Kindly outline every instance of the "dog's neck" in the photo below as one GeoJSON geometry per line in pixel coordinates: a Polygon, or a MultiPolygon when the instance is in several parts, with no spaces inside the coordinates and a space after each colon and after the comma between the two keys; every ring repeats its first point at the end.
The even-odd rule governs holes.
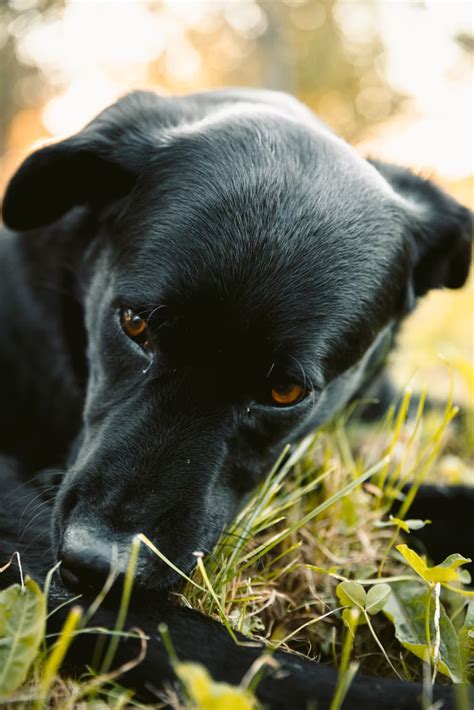
{"type": "Polygon", "coordinates": [[[2,231],[0,242],[0,330],[3,340],[0,355],[0,379],[2,395],[0,402],[0,448],[20,459],[26,468],[34,461],[36,466],[60,465],[80,425],[85,367],[83,340],[82,308],[75,295],[74,242],[76,230],[72,221],[55,227],[24,234],[2,231]]]}

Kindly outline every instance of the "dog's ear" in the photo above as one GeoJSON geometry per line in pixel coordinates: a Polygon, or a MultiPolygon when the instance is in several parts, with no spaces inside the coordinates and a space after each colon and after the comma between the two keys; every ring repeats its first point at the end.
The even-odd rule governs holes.
{"type": "Polygon", "coordinates": [[[411,237],[413,257],[413,286],[416,296],[422,295],[432,288],[460,288],[465,282],[468,276],[471,263],[471,251],[473,232],[473,214],[431,181],[418,176],[407,169],[371,159],[369,161],[386,180],[403,201],[406,210],[411,237]]]}
{"type": "Polygon", "coordinates": [[[54,222],[75,205],[89,204],[94,208],[101,208],[112,200],[122,197],[131,189],[139,173],[146,165],[158,142],[152,131],[160,125],[156,118],[159,97],[149,92],[133,92],[104,111],[79,133],[63,141],[41,148],[28,157],[13,176],[6,190],[2,209],[5,224],[12,229],[27,230],[54,222]]]}

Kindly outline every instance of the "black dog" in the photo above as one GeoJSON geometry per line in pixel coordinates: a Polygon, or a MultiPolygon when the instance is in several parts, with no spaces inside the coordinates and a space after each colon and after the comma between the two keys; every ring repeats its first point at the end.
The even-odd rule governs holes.
{"type": "MultiPolygon", "coordinates": [[[[78,135],[37,151],[24,162],[8,186],[2,209],[7,230],[1,241],[1,424],[2,478],[0,563],[18,549],[28,572],[41,580],[56,558],[61,560],[61,580],[53,591],[51,606],[70,595],[66,587],[92,597],[108,575],[112,546],[118,551],[117,570],[124,571],[133,534],[144,531],[185,573],[193,567],[195,550],[208,550],[284,446],[327,421],[376,377],[399,322],[430,288],[463,286],[470,267],[471,213],[432,184],[401,168],[361,159],[295,99],[268,91],[228,90],[169,99],[142,92],[131,94],[102,113],[78,135]],[[19,539],[20,513],[36,494],[34,474],[51,466],[66,470],[52,500],[22,545],[19,539]]],[[[152,554],[141,554],[136,582],[145,594],[128,619],[152,635],[146,660],[124,680],[142,691],[174,678],[156,633],[157,620],[166,620],[179,657],[204,662],[215,677],[237,683],[262,649],[236,646],[222,627],[199,614],[170,606],[164,594],[178,579],[152,554]]],[[[334,691],[335,671],[295,657],[277,654],[286,675],[266,678],[258,688],[260,699],[276,708],[303,708],[309,699],[326,708],[334,691]]],[[[418,707],[420,686],[360,678],[352,685],[347,707],[418,707]]],[[[71,666],[88,663],[96,639],[81,635],[70,655],[71,666]]],[[[446,524],[474,501],[466,489],[453,506],[440,507],[446,524]]],[[[133,656],[137,649],[132,641],[121,644],[117,662],[133,656]]],[[[455,551],[465,551],[474,536],[464,529],[455,551]]],[[[114,624],[115,611],[104,609],[96,623],[114,624]]],[[[11,569],[0,577],[3,586],[16,578],[11,569]]],[[[61,623],[61,613],[52,616],[52,625],[61,623]]],[[[449,697],[449,689],[438,689],[439,697],[449,697]]]]}

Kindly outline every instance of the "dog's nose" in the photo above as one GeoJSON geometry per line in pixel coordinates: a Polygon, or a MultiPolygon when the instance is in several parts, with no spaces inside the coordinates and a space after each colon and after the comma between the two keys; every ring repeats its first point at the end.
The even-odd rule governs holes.
{"type": "Polygon", "coordinates": [[[113,546],[105,542],[88,528],[76,526],[69,526],[66,531],[59,549],[58,558],[61,562],[60,575],[64,584],[74,591],[82,592],[89,591],[98,591],[104,584],[113,566],[115,567],[118,560],[113,558],[113,546]]]}

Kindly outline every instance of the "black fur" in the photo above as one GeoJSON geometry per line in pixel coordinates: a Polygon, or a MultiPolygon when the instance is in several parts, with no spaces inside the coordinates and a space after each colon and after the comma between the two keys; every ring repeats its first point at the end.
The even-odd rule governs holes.
{"type": "MultiPolygon", "coordinates": [[[[118,570],[124,570],[132,535],[144,531],[185,572],[194,567],[194,550],[210,550],[249,492],[260,481],[282,447],[327,421],[374,378],[399,322],[429,288],[461,287],[470,268],[471,213],[435,186],[401,168],[363,160],[294,99],[271,91],[229,90],[168,99],[146,92],[132,93],[102,113],[78,135],[31,154],[11,180],[2,206],[7,229],[0,243],[1,386],[0,439],[2,481],[0,563],[18,549],[28,572],[40,580],[59,556],[64,583],[91,596],[107,574],[113,545],[118,551],[118,570]],[[150,346],[146,351],[124,334],[119,309],[128,307],[147,318],[150,346]],[[296,382],[309,394],[293,407],[276,407],[270,399],[271,386],[296,382]],[[21,513],[47,481],[43,513],[20,541],[21,513]]],[[[178,579],[155,557],[142,551],[137,576],[139,595],[128,620],[151,634],[147,659],[125,679],[143,694],[173,677],[156,631],[157,622],[165,619],[180,658],[204,661],[216,678],[237,682],[262,650],[234,645],[223,628],[195,612],[171,607],[164,594],[178,579]]],[[[273,708],[302,708],[310,699],[327,708],[335,686],[335,671],[299,658],[276,654],[287,674],[266,678],[258,695],[273,708]]],[[[348,708],[365,707],[368,697],[379,709],[419,707],[420,686],[358,678],[349,693],[348,708]]],[[[84,636],[73,646],[68,665],[78,670],[89,660],[95,639],[84,636]]],[[[111,626],[115,619],[113,608],[100,610],[97,623],[111,626]]],[[[120,644],[118,661],[131,657],[136,649],[132,641],[120,644]]],[[[51,606],[71,593],[56,581],[51,606]]],[[[455,504],[472,505],[473,494],[465,490],[455,504]]],[[[16,577],[12,568],[0,577],[3,586],[16,577]]],[[[51,617],[52,628],[62,621],[61,611],[51,617]]],[[[437,688],[440,697],[450,698],[450,689],[437,688]]],[[[466,530],[462,552],[473,538],[466,530]]]]}

